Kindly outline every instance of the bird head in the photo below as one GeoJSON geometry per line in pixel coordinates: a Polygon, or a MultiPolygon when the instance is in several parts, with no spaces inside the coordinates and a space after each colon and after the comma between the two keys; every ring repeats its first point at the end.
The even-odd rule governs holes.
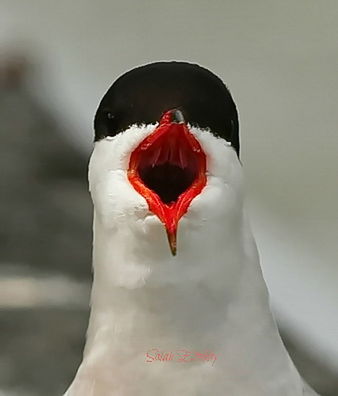
{"type": "Polygon", "coordinates": [[[89,182],[96,215],[107,231],[126,227],[143,232],[144,238],[152,238],[144,224],[150,215],[153,222],[161,224],[168,240],[171,253],[176,256],[177,246],[177,232],[182,218],[190,218],[203,226],[204,220],[219,217],[221,213],[229,213],[232,206],[236,206],[236,198],[240,190],[238,118],[235,104],[227,88],[219,78],[205,68],[184,62],[158,62],[136,68],[124,74],[110,87],[100,103],[94,120],[95,136],[95,146],[89,166],[89,182]]]}

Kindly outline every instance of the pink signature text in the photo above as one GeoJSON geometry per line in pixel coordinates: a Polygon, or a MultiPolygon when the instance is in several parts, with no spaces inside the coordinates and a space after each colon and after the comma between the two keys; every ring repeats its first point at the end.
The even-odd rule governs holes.
{"type": "Polygon", "coordinates": [[[186,363],[200,361],[204,361],[211,362],[213,366],[217,359],[217,357],[215,353],[208,351],[200,352],[183,349],[179,349],[175,351],[168,351],[164,352],[156,348],[153,348],[146,352],[145,357],[145,362],[150,363],[162,361],[160,362],[180,362],[186,363]]]}

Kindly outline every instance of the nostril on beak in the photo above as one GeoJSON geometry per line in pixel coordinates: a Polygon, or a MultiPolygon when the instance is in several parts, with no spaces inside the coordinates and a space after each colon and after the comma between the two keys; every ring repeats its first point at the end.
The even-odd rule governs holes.
{"type": "Polygon", "coordinates": [[[180,124],[185,123],[185,120],[183,115],[181,111],[177,109],[173,109],[171,115],[172,113],[172,120],[170,120],[174,123],[176,123],[180,124]]]}

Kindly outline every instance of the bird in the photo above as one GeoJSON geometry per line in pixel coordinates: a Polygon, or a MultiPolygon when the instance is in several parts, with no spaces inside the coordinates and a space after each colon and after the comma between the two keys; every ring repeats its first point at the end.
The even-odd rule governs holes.
{"type": "Polygon", "coordinates": [[[239,123],[237,108],[228,88],[219,77],[206,68],[193,63],[180,61],[160,61],[136,67],[121,75],[108,90],[99,104],[94,121],[95,140],[88,171],[89,187],[94,207],[93,224],[93,278],[90,315],[82,361],[65,396],[149,396],[158,395],[207,396],[310,396],[316,394],[302,378],[284,346],[270,307],[268,291],[261,270],[259,256],[244,203],[244,177],[240,154],[239,123]]]}

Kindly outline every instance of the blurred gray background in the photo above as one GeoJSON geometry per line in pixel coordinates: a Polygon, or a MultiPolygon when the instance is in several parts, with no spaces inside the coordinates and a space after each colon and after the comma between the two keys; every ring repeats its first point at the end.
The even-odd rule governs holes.
{"type": "Polygon", "coordinates": [[[247,204],[261,257],[263,270],[271,295],[272,305],[284,339],[297,366],[306,379],[324,396],[338,395],[338,132],[338,4],[337,0],[255,1],[148,0],[96,1],[0,0],[0,219],[0,396],[60,396],[73,377],[80,361],[88,317],[88,306],[91,277],[91,223],[92,209],[87,187],[86,170],[92,143],[92,120],[99,101],[109,86],[120,74],[138,65],[157,60],[185,60],[201,64],[218,74],[230,88],[239,109],[241,125],[242,160],[247,183],[247,204]]]}

